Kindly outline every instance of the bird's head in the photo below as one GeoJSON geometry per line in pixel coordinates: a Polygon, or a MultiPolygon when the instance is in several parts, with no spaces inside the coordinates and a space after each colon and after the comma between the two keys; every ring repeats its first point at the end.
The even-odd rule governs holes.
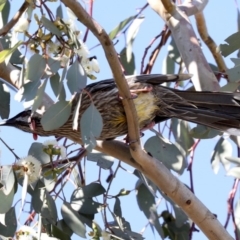
{"type": "Polygon", "coordinates": [[[41,120],[41,115],[35,112],[33,115],[31,110],[26,110],[7,120],[0,122],[0,126],[7,126],[14,127],[28,133],[33,133],[34,139],[35,139],[37,135],[43,135],[41,129],[42,129],[41,120]]]}

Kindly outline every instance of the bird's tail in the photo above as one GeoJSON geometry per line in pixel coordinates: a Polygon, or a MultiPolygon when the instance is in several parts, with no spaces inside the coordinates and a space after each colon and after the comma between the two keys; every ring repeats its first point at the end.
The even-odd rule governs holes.
{"type": "MultiPolygon", "coordinates": [[[[172,117],[175,117],[192,122],[205,125],[216,129],[222,131],[227,132],[232,135],[240,135],[240,93],[214,92],[203,92],[183,91],[171,89],[179,98],[179,102],[176,98],[175,101],[171,101],[169,105],[171,107],[167,110],[171,112],[172,117]]],[[[156,116],[156,122],[160,122],[163,116],[159,116],[159,120],[156,116]]]]}

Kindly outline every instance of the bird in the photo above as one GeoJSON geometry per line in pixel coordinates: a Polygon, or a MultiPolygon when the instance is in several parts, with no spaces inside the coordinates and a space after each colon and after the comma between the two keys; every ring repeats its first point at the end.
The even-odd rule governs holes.
{"type": "MultiPolygon", "coordinates": [[[[185,74],[150,74],[146,75],[127,76],[126,79],[131,93],[133,97],[138,119],[139,128],[143,130],[153,126],[153,125],[172,118],[176,118],[203,125],[234,135],[240,135],[240,93],[201,91],[194,91],[178,90],[160,85],[166,82],[175,82],[185,80],[191,75],[185,74]]],[[[14,117],[1,122],[0,126],[10,126],[35,135],[46,136],[65,137],[74,141],[80,138],[81,129],[73,130],[73,112],[81,95],[81,106],[79,112],[79,119],[92,102],[98,110],[102,117],[103,123],[103,127],[100,135],[95,139],[102,140],[111,140],[128,133],[127,121],[121,97],[119,95],[118,89],[114,79],[108,79],[88,84],[81,93],[76,94],[72,102],[72,112],[69,118],[65,124],[59,128],[49,131],[45,131],[41,124],[42,115],[28,110],[21,112],[14,117]],[[34,122],[34,127],[31,126],[34,122]]]]}

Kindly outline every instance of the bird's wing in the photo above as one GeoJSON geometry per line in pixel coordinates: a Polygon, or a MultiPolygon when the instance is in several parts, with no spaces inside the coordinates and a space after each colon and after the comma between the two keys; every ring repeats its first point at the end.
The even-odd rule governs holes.
{"type": "Polygon", "coordinates": [[[160,74],[150,74],[148,75],[128,76],[127,79],[130,82],[148,83],[155,85],[159,85],[166,82],[176,82],[186,80],[192,77],[192,75],[190,74],[168,74],[164,75],[160,74]]]}
{"type": "Polygon", "coordinates": [[[116,85],[113,79],[105,79],[107,80],[103,80],[96,82],[92,83],[88,85],[87,85],[85,89],[90,93],[93,93],[99,91],[109,91],[116,87],[116,85]]]}
{"type": "MultiPolygon", "coordinates": [[[[158,85],[167,82],[174,82],[181,81],[189,79],[193,75],[187,74],[170,74],[166,75],[158,74],[151,74],[147,75],[136,75],[126,76],[126,78],[129,84],[134,83],[149,83],[154,85],[158,85]]],[[[87,85],[85,89],[89,92],[93,93],[97,91],[109,91],[116,87],[116,86],[115,82],[113,78],[109,79],[103,80],[87,85]]]]}

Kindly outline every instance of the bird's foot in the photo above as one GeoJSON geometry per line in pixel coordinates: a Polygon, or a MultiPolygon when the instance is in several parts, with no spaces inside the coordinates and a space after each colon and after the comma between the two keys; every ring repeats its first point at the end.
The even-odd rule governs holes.
{"type": "Polygon", "coordinates": [[[153,121],[151,122],[142,128],[141,131],[149,130],[150,129],[154,127],[155,126],[155,122],[153,121]]]}
{"type": "Polygon", "coordinates": [[[149,92],[153,90],[153,87],[151,86],[145,86],[144,88],[136,89],[132,89],[131,88],[130,93],[134,93],[132,94],[137,93],[141,93],[141,92],[145,93],[149,92]]]}
{"type": "MultiPolygon", "coordinates": [[[[136,94],[141,93],[146,93],[152,91],[153,88],[150,86],[145,86],[144,88],[138,89],[132,89],[130,90],[131,98],[131,99],[135,99],[139,96],[136,94]]],[[[122,101],[124,98],[123,99],[120,95],[119,97],[122,101]]]]}
{"type": "MultiPolygon", "coordinates": [[[[143,126],[145,127],[141,129],[140,134],[140,138],[144,136],[144,135],[143,131],[148,130],[154,127],[155,126],[155,122],[153,121],[151,122],[145,126],[143,126]]],[[[128,134],[127,134],[125,138],[123,140],[127,143],[125,144],[131,145],[129,144],[133,143],[137,141],[131,141],[128,134]]]]}

